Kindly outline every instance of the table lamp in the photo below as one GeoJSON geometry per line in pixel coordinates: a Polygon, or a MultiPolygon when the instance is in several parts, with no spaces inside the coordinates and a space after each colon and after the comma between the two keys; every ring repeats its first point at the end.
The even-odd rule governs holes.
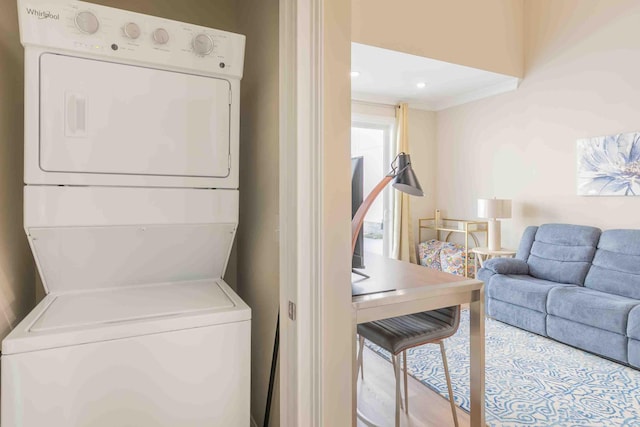
{"type": "Polygon", "coordinates": [[[485,218],[489,219],[488,224],[488,249],[491,251],[497,251],[501,249],[501,236],[500,223],[497,219],[511,218],[511,200],[492,198],[494,199],[478,199],[478,216],[481,218],[485,218]]]}
{"type": "Polygon", "coordinates": [[[375,200],[389,182],[393,181],[393,187],[405,193],[416,196],[424,196],[423,191],[411,166],[410,156],[401,151],[391,163],[391,170],[373,189],[360,206],[353,217],[351,225],[352,231],[352,255],[357,242],[357,238],[364,221],[364,217],[375,200]]]}

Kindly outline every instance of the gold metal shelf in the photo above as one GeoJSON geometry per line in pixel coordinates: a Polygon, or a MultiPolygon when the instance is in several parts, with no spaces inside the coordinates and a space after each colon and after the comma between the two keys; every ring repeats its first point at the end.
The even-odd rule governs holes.
{"type": "Polygon", "coordinates": [[[479,237],[475,233],[484,233],[484,246],[488,246],[488,222],[484,221],[445,218],[441,217],[440,210],[436,210],[433,218],[427,218],[419,219],[419,242],[423,242],[423,231],[434,231],[436,235],[436,240],[449,242],[453,234],[458,233],[463,235],[465,250],[465,277],[468,277],[470,239],[473,241],[474,247],[480,247],[479,237]]]}

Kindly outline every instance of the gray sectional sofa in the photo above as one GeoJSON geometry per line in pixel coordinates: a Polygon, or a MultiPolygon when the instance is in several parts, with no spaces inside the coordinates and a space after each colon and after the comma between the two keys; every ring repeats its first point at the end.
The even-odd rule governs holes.
{"type": "Polygon", "coordinates": [[[489,316],[509,324],[640,369],[640,230],[608,230],[603,232],[595,227],[564,224],[546,224],[538,227],[532,226],[525,230],[515,258],[495,258],[485,262],[477,277],[485,282],[486,308],[489,316]]]}

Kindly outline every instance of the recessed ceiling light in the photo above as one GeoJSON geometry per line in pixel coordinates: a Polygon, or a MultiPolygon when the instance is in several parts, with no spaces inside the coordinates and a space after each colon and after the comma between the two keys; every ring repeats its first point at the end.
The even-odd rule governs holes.
{"type": "Polygon", "coordinates": [[[350,74],[351,77],[358,77],[360,74],[360,72],[356,71],[351,71],[350,74]]]}
{"type": "Polygon", "coordinates": [[[424,82],[419,82],[416,84],[417,88],[422,89],[426,87],[426,83],[424,82]]]}

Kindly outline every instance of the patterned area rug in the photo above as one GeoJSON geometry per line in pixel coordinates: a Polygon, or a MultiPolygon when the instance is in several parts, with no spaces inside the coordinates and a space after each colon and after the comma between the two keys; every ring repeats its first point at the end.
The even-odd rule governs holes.
{"type": "MultiPolygon", "coordinates": [[[[486,331],[486,418],[488,426],[505,427],[514,426],[587,426],[591,427],[640,426],[640,371],[635,370],[488,318],[485,325],[486,331]]],[[[469,313],[464,309],[458,333],[445,341],[456,404],[469,412],[469,313]]],[[[440,353],[438,345],[427,345],[408,350],[408,368],[410,375],[443,396],[448,397],[440,353]]],[[[367,346],[389,360],[389,354],[368,341],[367,346]]]]}

